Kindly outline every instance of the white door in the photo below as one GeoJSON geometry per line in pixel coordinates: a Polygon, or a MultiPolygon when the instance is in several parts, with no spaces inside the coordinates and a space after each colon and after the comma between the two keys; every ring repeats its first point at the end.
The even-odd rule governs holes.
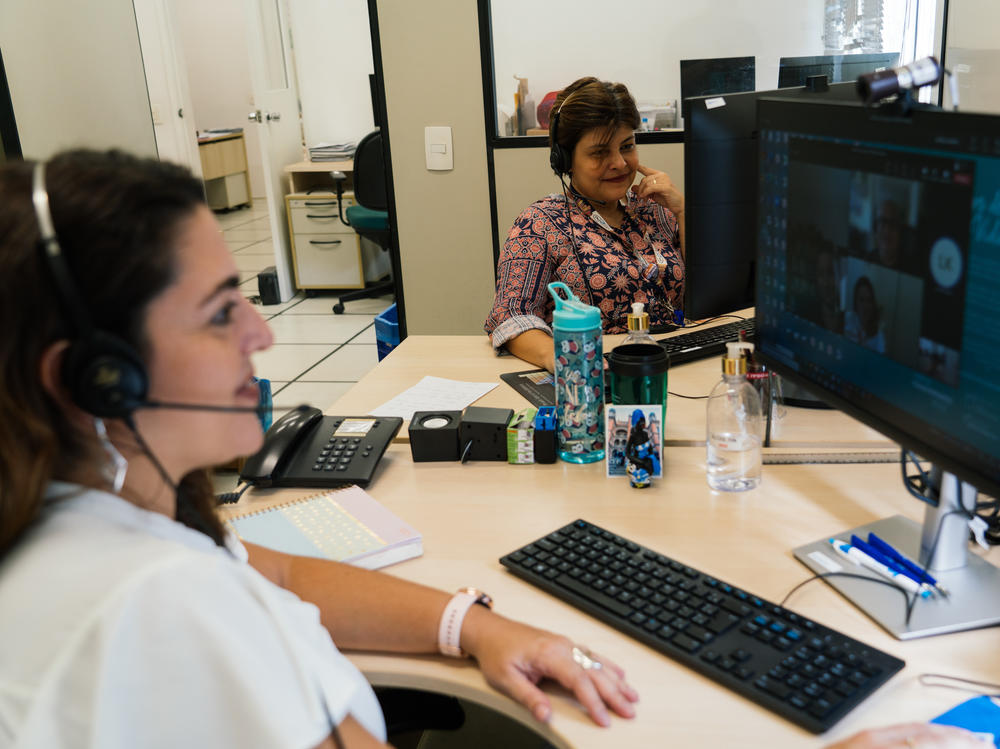
{"type": "Polygon", "coordinates": [[[245,0],[251,79],[256,107],[248,127],[256,127],[259,132],[267,204],[272,228],[272,240],[281,301],[288,301],[294,292],[290,246],[284,200],[284,167],[303,160],[297,87],[295,80],[286,0],[245,0]]]}
{"type": "Polygon", "coordinates": [[[199,179],[202,173],[196,133],[194,113],[188,86],[187,70],[183,57],[182,45],[178,43],[173,3],[169,0],[133,0],[153,122],[158,156],[161,160],[186,165],[199,179]]]}

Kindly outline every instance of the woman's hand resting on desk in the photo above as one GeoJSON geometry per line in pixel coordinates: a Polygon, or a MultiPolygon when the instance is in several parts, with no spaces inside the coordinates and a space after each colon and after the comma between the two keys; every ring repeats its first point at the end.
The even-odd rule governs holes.
{"type": "Polygon", "coordinates": [[[962,729],[934,724],[922,723],[909,723],[878,729],[866,730],[850,738],[827,747],[827,749],[983,749],[994,745],[980,740],[971,733],[962,729]]]}
{"type": "Polygon", "coordinates": [[[551,715],[550,699],[536,684],[546,678],[557,682],[572,692],[595,722],[602,726],[610,725],[609,708],[622,717],[631,718],[635,713],[633,705],[638,699],[638,693],[625,681],[623,670],[613,662],[603,659],[572,643],[568,638],[513,621],[474,605],[462,628],[462,648],[476,659],[486,679],[491,685],[527,707],[538,721],[547,721],[551,715]]]}

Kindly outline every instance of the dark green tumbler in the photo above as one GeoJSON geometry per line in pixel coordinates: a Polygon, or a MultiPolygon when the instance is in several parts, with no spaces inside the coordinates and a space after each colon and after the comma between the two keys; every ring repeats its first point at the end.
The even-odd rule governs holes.
{"type": "Polygon", "coordinates": [[[609,358],[612,403],[633,405],[644,404],[663,404],[665,418],[669,361],[665,351],[660,345],[639,343],[618,345],[611,352],[609,358]]]}

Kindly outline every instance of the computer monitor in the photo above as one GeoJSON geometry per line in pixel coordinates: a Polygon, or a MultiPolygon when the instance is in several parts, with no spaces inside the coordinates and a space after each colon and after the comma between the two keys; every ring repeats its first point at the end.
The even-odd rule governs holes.
{"type": "Polygon", "coordinates": [[[751,91],[755,89],[755,58],[752,56],[740,57],[680,60],[681,98],[684,99],[695,96],[751,91]]]}
{"type": "Polygon", "coordinates": [[[857,101],[854,85],[845,83],[827,87],[826,91],[804,88],[739,93],[724,96],[696,97],[684,101],[684,161],[686,273],[684,311],[686,318],[695,320],[754,306],[755,230],[757,175],[756,105],[760,97],[779,96],[795,98],[818,97],[857,101]]]}
{"type": "Polygon", "coordinates": [[[808,78],[813,75],[826,75],[830,83],[854,81],[862,74],[888,68],[897,67],[899,53],[884,52],[882,53],[790,57],[781,57],[779,61],[779,71],[778,88],[792,87],[805,85],[808,78]]]}
{"type": "MultiPolygon", "coordinates": [[[[1000,623],[1000,570],[968,552],[969,525],[977,491],[1000,498],[1000,327],[997,323],[996,287],[1000,276],[1000,116],[922,109],[901,116],[886,107],[869,109],[828,102],[762,99],[758,104],[759,146],[757,322],[757,352],[764,363],[920,456],[929,468],[930,498],[922,526],[900,515],[855,529],[829,528],[829,536],[877,534],[926,567],[950,592],[949,598],[917,599],[908,624],[901,597],[872,582],[839,576],[826,579],[901,640],[1000,623]]],[[[841,565],[825,538],[795,551],[797,558],[816,572],[826,572],[841,565]]]]}
{"type": "Polygon", "coordinates": [[[375,74],[373,73],[368,75],[373,116],[374,127],[378,128],[382,128],[381,115],[381,108],[379,104],[378,86],[375,74]]]}

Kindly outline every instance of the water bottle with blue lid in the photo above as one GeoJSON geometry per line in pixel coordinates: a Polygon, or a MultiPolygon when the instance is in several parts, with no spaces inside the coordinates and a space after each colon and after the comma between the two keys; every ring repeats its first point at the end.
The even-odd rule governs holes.
{"type": "Polygon", "coordinates": [[[548,291],[556,302],[553,314],[554,367],[556,402],[556,413],[559,425],[558,434],[558,453],[561,460],[577,463],[588,463],[602,460],[605,456],[604,426],[603,421],[604,385],[601,314],[598,308],[582,303],[563,282],[548,283],[548,291]]]}

